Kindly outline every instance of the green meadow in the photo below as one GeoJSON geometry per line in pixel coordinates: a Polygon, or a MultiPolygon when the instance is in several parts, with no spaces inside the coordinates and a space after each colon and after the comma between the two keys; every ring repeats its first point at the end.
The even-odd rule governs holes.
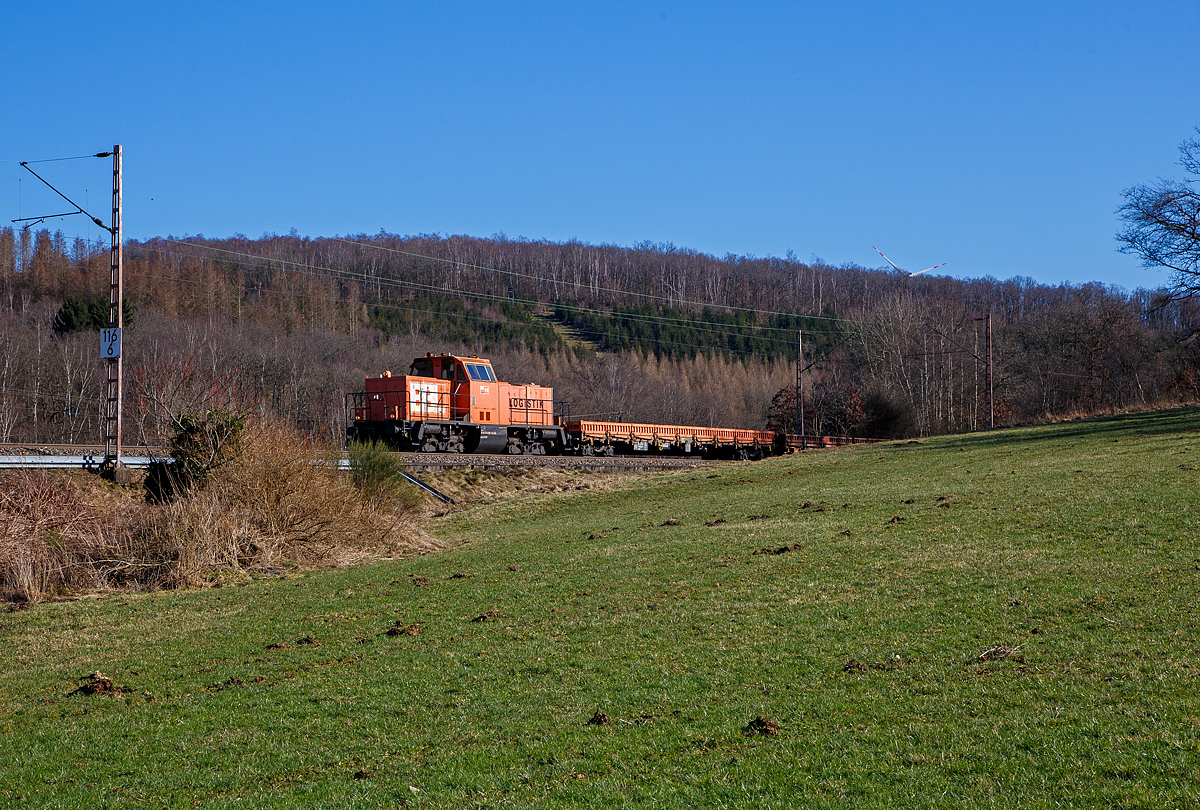
{"type": "Polygon", "coordinates": [[[486,807],[931,807],[1196,807],[1200,793],[1200,409],[1176,410],[856,448],[622,479],[620,484],[554,493],[530,491],[476,502],[433,520],[429,530],[448,546],[438,553],[335,570],[297,572],[197,591],[112,594],[0,613],[0,806],[105,808],[486,807]]]}

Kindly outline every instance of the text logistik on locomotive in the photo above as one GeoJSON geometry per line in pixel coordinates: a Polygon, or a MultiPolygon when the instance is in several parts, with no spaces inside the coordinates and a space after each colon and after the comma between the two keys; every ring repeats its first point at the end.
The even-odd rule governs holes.
{"type": "Polygon", "coordinates": [[[365,390],[345,395],[348,441],[381,441],[398,450],[455,453],[506,453],[514,455],[606,455],[648,453],[751,459],[786,451],[784,436],[768,431],[688,426],[570,420],[565,402],[554,399],[552,388],[535,384],[512,384],[498,380],[489,360],[473,356],[429,354],[414,360],[406,375],[394,375],[389,371],[365,379],[365,390]]]}

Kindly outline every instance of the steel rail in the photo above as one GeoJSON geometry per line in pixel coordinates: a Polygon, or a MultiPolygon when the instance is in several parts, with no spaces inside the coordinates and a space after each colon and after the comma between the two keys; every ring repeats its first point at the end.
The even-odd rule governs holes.
{"type": "MultiPolygon", "coordinates": [[[[82,456],[98,454],[104,455],[104,446],[97,443],[77,444],[24,442],[0,443],[0,456],[82,456]]],[[[169,456],[169,452],[166,448],[149,446],[123,446],[122,455],[131,455],[137,457],[149,457],[156,458],[169,456]]]]}
{"type": "Polygon", "coordinates": [[[704,459],[649,456],[567,456],[491,455],[428,453],[395,453],[400,463],[407,468],[427,470],[449,468],[465,468],[489,471],[529,468],[566,468],[590,471],[648,471],[670,469],[685,469],[712,464],[711,460],[704,459]]]}

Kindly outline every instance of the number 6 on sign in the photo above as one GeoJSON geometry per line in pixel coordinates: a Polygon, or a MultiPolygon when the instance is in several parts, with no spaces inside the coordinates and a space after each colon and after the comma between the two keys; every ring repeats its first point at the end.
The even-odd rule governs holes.
{"type": "Polygon", "coordinates": [[[121,328],[107,328],[101,330],[101,353],[104,358],[119,358],[121,355],[121,328]]]}

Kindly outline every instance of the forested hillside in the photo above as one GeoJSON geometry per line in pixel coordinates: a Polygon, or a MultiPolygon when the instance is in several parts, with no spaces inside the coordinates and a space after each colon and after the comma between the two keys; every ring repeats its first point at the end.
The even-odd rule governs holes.
{"type": "MultiPolygon", "coordinates": [[[[715,257],[668,245],[643,243],[633,247],[471,237],[399,236],[382,233],[340,239],[269,235],[256,239],[163,238],[126,244],[125,297],[133,322],[125,337],[127,442],[160,442],[174,412],[220,405],[281,417],[330,440],[342,436],[342,395],[361,388],[363,375],[406,370],[411,357],[430,351],[450,350],[489,355],[503,378],[552,384],[577,415],[759,428],[768,422],[771,399],[795,381],[796,330],[804,331],[807,432],[923,435],[976,429],[986,424],[985,315],[993,314],[997,424],[1194,400],[1200,392],[1197,305],[1145,290],[1130,292],[1098,285],[1040,285],[1027,278],[959,280],[777,258],[715,257]]],[[[0,229],[0,348],[0,441],[77,441],[97,438],[103,370],[89,306],[108,295],[108,246],[64,239],[59,232],[0,229]]],[[[792,401],[784,394],[773,426],[790,428],[792,401]]]]}

